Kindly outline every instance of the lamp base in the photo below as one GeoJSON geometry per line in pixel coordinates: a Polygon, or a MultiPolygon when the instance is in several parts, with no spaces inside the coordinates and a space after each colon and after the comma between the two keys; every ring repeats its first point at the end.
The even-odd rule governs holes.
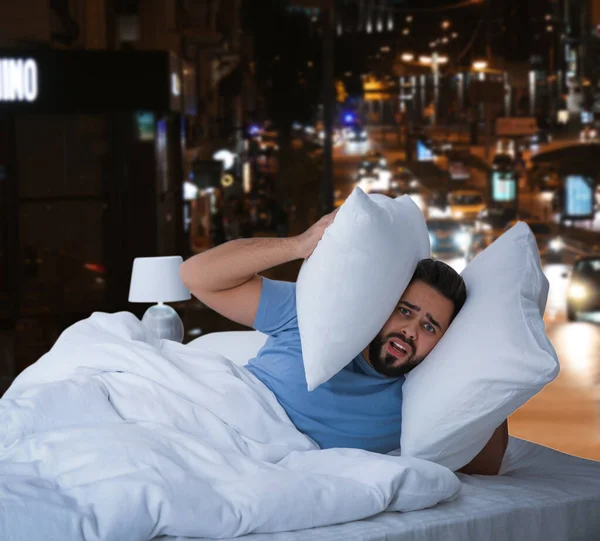
{"type": "Polygon", "coordinates": [[[142,319],[143,325],[153,333],[157,338],[169,340],[182,343],[184,336],[184,329],[182,321],[176,311],[170,306],[162,304],[157,304],[149,308],[145,313],[142,319]]]}

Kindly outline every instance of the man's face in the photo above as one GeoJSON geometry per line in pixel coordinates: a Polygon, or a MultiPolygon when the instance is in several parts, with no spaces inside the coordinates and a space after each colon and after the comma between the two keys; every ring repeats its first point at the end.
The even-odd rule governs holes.
{"type": "Polygon", "coordinates": [[[370,365],[380,374],[390,377],[399,377],[409,372],[425,358],[438,342],[448,328],[454,309],[453,302],[424,282],[418,280],[411,283],[405,291],[395,310],[379,333],[363,353],[370,365]]]}

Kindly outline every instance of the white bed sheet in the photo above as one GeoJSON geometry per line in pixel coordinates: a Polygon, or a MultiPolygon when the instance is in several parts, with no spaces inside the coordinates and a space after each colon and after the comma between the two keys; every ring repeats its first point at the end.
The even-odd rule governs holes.
{"type": "MultiPolygon", "coordinates": [[[[570,456],[521,439],[511,438],[500,476],[493,477],[460,475],[463,486],[460,496],[455,501],[439,505],[431,509],[406,513],[385,513],[369,519],[340,525],[286,533],[250,535],[239,538],[248,541],[494,541],[588,541],[600,540],[600,463],[570,456]]],[[[163,537],[160,541],[193,541],[188,538],[163,537]]]]}

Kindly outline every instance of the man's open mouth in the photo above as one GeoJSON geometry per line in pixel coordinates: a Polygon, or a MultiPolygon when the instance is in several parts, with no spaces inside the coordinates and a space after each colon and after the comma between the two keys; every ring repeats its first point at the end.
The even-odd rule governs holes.
{"type": "Polygon", "coordinates": [[[398,358],[402,358],[408,356],[412,351],[412,349],[407,343],[400,339],[395,338],[388,341],[387,349],[389,353],[398,358]]]}

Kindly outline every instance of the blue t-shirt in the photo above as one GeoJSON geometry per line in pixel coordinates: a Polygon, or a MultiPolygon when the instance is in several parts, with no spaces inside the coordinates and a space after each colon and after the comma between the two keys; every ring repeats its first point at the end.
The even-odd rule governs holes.
{"type": "Polygon", "coordinates": [[[255,329],[269,335],[266,343],[255,358],[249,361],[248,370],[263,382],[274,394],[298,430],[313,439],[322,449],[333,448],[357,448],[386,454],[400,447],[402,398],[402,385],[404,378],[390,378],[377,373],[360,354],[335,376],[311,392],[307,390],[296,311],[296,283],[275,281],[263,278],[260,301],[254,325],[255,329]]]}

